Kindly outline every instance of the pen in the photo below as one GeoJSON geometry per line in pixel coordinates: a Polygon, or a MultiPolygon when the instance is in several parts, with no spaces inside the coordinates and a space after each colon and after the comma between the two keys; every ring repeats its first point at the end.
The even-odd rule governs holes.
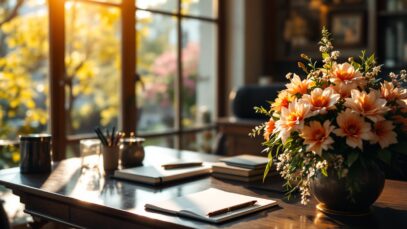
{"type": "Polygon", "coordinates": [[[167,170],[168,169],[186,168],[190,167],[201,166],[202,166],[202,162],[192,162],[190,163],[182,163],[166,164],[162,165],[163,168],[167,170]]]}
{"type": "Polygon", "coordinates": [[[255,200],[253,201],[251,201],[236,205],[226,208],[214,211],[207,214],[210,217],[217,216],[223,214],[233,211],[241,209],[252,206],[258,201],[255,200]]]}

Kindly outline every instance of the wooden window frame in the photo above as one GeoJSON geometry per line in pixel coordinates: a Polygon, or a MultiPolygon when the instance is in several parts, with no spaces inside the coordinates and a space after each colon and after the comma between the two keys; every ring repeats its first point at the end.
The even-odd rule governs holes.
{"type": "MultiPolygon", "coordinates": [[[[169,12],[151,9],[142,9],[136,7],[136,0],[122,0],[121,3],[113,3],[96,0],[77,0],[75,1],[102,5],[109,7],[120,7],[121,19],[121,70],[119,122],[119,128],[128,134],[136,131],[137,109],[135,90],[135,80],[134,76],[137,71],[136,58],[137,60],[136,33],[136,13],[138,10],[163,15],[172,16],[177,18],[177,31],[178,35],[177,56],[177,68],[179,69],[176,79],[176,122],[175,130],[150,134],[140,134],[140,136],[153,138],[157,137],[176,136],[175,148],[181,148],[182,144],[182,135],[188,133],[194,133],[211,129],[215,129],[217,125],[211,124],[206,126],[193,128],[184,128],[182,125],[182,83],[182,23],[183,19],[195,19],[201,21],[214,23],[217,27],[217,78],[216,76],[217,86],[216,91],[218,98],[216,102],[217,110],[216,117],[220,117],[225,115],[226,111],[224,104],[226,80],[224,72],[225,57],[223,52],[220,47],[224,47],[224,0],[217,0],[218,10],[218,16],[214,18],[181,14],[181,0],[178,0],[178,5],[177,12],[169,12]],[[135,50],[131,53],[127,50],[135,50]],[[126,104],[133,104],[132,106],[124,105],[126,104]]],[[[94,134],[71,135],[67,135],[65,121],[68,116],[64,106],[65,102],[65,8],[65,0],[48,0],[49,14],[49,24],[50,66],[49,70],[50,78],[50,122],[52,138],[52,142],[53,160],[58,161],[66,157],[66,148],[68,144],[77,143],[80,139],[89,138],[95,138],[94,134]]]]}

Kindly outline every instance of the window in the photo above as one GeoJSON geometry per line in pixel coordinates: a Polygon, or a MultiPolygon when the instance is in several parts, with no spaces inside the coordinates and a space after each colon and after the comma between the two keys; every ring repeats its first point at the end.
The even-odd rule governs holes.
{"type": "MultiPolygon", "coordinates": [[[[46,2],[30,0],[26,1],[10,1],[0,1],[0,127],[0,139],[9,139],[14,140],[21,134],[47,131],[48,109],[48,27],[48,11],[46,2]]],[[[7,145],[11,143],[7,141],[0,141],[0,169],[18,163],[19,158],[19,154],[16,148],[4,149],[1,145],[7,145]]]]}
{"type": "Polygon", "coordinates": [[[142,1],[138,0],[136,4],[137,42],[137,72],[141,79],[137,84],[137,110],[139,114],[137,130],[140,135],[146,134],[152,136],[165,132],[177,135],[176,143],[179,147],[200,150],[205,150],[197,144],[190,143],[187,139],[181,136],[186,131],[197,130],[211,126],[216,113],[217,53],[217,21],[214,1],[180,1],[170,0],[142,1]]]}
{"type": "Polygon", "coordinates": [[[0,124],[5,127],[0,130],[0,139],[16,139],[19,134],[28,133],[51,132],[53,136],[54,159],[63,159],[66,146],[77,143],[82,138],[94,137],[93,130],[95,126],[118,126],[128,133],[133,132],[140,136],[148,137],[150,143],[180,148],[201,149],[195,144],[189,144],[190,139],[182,136],[203,136],[205,132],[213,129],[213,122],[217,113],[218,69],[218,37],[219,25],[217,0],[60,0],[7,0],[1,2],[0,21],[0,124]]]}
{"type": "Polygon", "coordinates": [[[66,123],[66,131],[68,135],[83,134],[91,133],[96,126],[118,126],[120,68],[121,64],[120,55],[120,9],[116,7],[111,7],[95,4],[77,1],[66,1],[65,6],[65,60],[66,72],[65,79],[66,101],[66,108],[68,116],[66,123]]]}

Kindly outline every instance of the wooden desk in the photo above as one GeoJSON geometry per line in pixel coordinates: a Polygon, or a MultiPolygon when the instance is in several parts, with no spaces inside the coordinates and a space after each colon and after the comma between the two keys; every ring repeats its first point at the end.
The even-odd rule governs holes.
{"type": "MultiPolygon", "coordinates": [[[[13,190],[14,194],[19,195],[29,214],[75,227],[82,228],[222,228],[317,228],[360,226],[374,228],[407,228],[407,182],[402,182],[387,180],[384,191],[374,206],[371,215],[364,217],[343,218],[326,216],[316,210],[314,201],[306,206],[299,204],[298,200],[286,201],[281,193],[244,187],[240,182],[229,183],[208,176],[164,187],[154,187],[103,177],[97,175],[81,174],[80,169],[80,162],[78,158],[66,160],[56,164],[52,173],[45,175],[21,175],[18,168],[4,170],[0,172],[0,183],[13,190]],[[210,187],[214,187],[228,191],[266,198],[272,198],[278,200],[279,206],[221,224],[215,225],[170,215],[147,211],[143,208],[146,203],[153,201],[162,200],[200,191],[210,187]]],[[[161,163],[175,158],[190,159],[203,159],[209,161],[216,161],[219,157],[191,152],[183,152],[157,147],[146,147],[146,157],[145,164],[161,163]]]]}
{"type": "Polygon", "coordinates": [[[255,138],[250,137],[248,134],[252,132],[252,129],[256,126],[261,124],[262,122],[258,120],[240,119],[232,117],[225,117],[218,119],[217,123],[219,127],[219,132],[225,136],[226,146],[226,155],[252,154],[257,155],[261,155],[261,153],[264,148],[261,144],[263,140],[261,136],[258,136],[255,138]]]}

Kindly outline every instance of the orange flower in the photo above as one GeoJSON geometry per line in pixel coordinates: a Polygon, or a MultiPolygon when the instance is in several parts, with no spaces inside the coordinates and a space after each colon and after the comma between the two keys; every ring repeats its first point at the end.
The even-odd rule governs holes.
{"type": "Polygon", "coordinates": [[[350,64],[348,63],[344,63],[342,64],[335,64],[332,66],[331,75],[330,81],[334,83],[335,85],[342,84],[349,84],[357,82],[361,80],[363,75],[350,64]]]}
{"type": "Polygon", "coordinates": [[[304,101],[295,99],[294,101],[289,104],[288,108],[282,107],[280,119],[276,123],[276,132],[279,132],[279,138],[281,138],[282,142],[285,143],[287,139],[290,135],[292,131],[303,128],[304,122],[303,124],[304,119],[312,115],[310,111],[311,109],[311,105],[304,101]]]}
{"type": "Polygon", "coordinates": [[[341,95],[341,97],[348,97],[350,94],[351,90],[356,89],[358,85],[363,84],[364,80],[361,73],[352,66],[352,65],[348,63],[344,63],[342,64],[334,64],[332,67],[330,75],[330,81],[334,84],[332,87],[337,93],[341,95]]]}
{"type": "Polygon", "coordinates": [[[305,80],[301,81],[300,77],[297,75],[295,73],[292,79],[290,84],[286,84],[287,90],[290,94],[294,95],[299,94],[306,94],[309,88],[310,87],[311,87],[313,82],[308,80],[305,80]]]}
{"type": "Polygon", "coordinates": [[[270,136],[273,132],[275,128],[275,122],[271,117],[270,119],[266,124],[264,129],[264,133],[263,136],[266,141],[269,141],[270,140],[270,136]]]}
{"type": "Polygon", "coordinates": [[[358,114],[354,112],[350,109],[346,109],[345,111],[341,112],[338,116],[336,120],[339,127],[333,131],[336,135],[342,137],[346,137],[346,143],[353,148],[359,148],[363,151],[363,144],[362,140],[371,140],[372,136],[371,130],[371,126],[358,114]]]}
{"type": "Polygon", "coordinates": [[[327,88],[323,90],[319,88],[317,88],[312,91],[310,95],[308,94],[303,95],[302,99],[307,102],[311,104],[312,106],[311,110],[316,112],[318,113],[325,114],[327,110],[334,109],[335,109],[335,105],[340,98],[340,95],[335,93],[333,89],[329,88],[327,88]]]}
{"type": "Polygon", "coordinates": [[[407,89],[403,89],[398,87],[394,87],[393,83],[387,81],[383,81],[385,82],[381,83],[381,89],[380,87],[381,96],[384,98],[388,101],[390,101],[402,99],[406,99],[407,97],[407,89]]]}
{"type": "Polygon", "coordinates": [[[390,121],[384,120],[386,121],[379,121],[375,123],[373,130],[373,135],[371,140],[370,141],[372,144],[379,143],[380,147],[383,149],[387,147],[392,144],[397,143],[397,134],[393,131],[394,127],[394,126],[391,121],[390,121]]]}
{"type": "Polygon", "coordinates": [[[361,92],[357,90],[351,90],[351,98],[346,98],[345,106],[350,108],[356,112],[360,114],[365,116],[374,122],[380,121],[384,119],[382,115],[391,109],[386,106],[386,100],[382,99],[377,91],[371,90],[368,95],[365,91],[361,92]]]}
{"type": "Polygon", "coordinates": [[[280,112],[283,107],[287,108],[289,103],[294,100],[295,97],[287,92],[286,90],[280,92],[277,98],[276,98],[274,103],[272,103],[272,110],[279,112],[280,112]]]}
{"type": "Polygon", "coordinates": [[[322,126],[321,123],[317,121],[312,121],[309,126],[304,126],[303,130],[302,131],[301,136],[304,140],[304,144],[306,144],[307,145],[306,150],[314,153],[320,155],[322,155],[322,151],[325,150],[332,148],[331,144],[334,143],[333,139],[329,136],[332,131],[333,131],[334,127],[330,125],[330,121],[326,120],[322,126]]]}
{"type": "Polygon", "coordinates": [[[340,84],[332,85],[331,86],[331,87],[335,92],[339,94],[341,98],[345,98],[350,96],[352,90],[357,88],[357,84],[355,83],[346,84],[344,83],[338,83],[340,84]]]}
{"type": "Polygon", "coordinates": [[[397,101],[397,106],[398,104],[399,108],[402,113],[407,113],[407,99],[402,99],[397,101]]]}

